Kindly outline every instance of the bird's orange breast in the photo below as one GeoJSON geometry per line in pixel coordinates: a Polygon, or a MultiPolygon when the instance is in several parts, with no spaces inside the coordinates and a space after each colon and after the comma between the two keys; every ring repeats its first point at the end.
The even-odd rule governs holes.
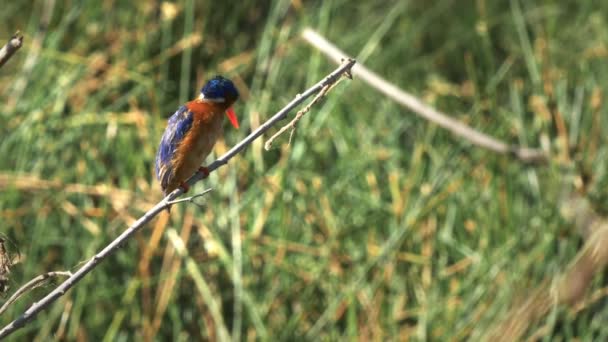
{"type": "Polygon", "coordinates": [[[171,187],[176,187],[195,173],[212,150],[215,143],[222,133],[223,114],[223,110],[207,103],[201,103],[196,101],[192,101],[187,104],[188,109],[193,113],[193,124],[176,150],[174,158],[172,162],[175,171],[174,182],[171,187]]]}

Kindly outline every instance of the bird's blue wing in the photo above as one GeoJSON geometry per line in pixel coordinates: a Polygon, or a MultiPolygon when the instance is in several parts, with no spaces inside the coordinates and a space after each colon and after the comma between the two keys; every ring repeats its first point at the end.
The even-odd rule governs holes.
{"type": "Polygon", "coordinates": [[[182,106],[169,118],[167,127],[162,136],[156,158],[155,166],[157,178],[160,180],[162,188],[165,189],[171,180],[174,174],[174,169],[172,163],[176,149],[192,126],[193,118],[193,113],[188,110],[186,106],[182,106]]]}

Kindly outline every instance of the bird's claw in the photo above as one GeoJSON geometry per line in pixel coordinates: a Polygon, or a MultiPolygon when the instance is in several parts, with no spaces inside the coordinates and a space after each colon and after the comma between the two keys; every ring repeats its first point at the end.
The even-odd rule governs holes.
{"type": "Polygon", "coordinates": [[[206,167],[200,167],[198,171],[202,173],[203,177],[203,178],[207,178],[209,176],[210,172],[208,168],[206,167]]]}

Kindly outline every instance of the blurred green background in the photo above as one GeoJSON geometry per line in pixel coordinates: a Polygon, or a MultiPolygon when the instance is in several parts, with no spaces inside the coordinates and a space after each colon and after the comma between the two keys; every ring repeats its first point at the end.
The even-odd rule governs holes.
{"type": "MultiPolygon", "coordinates": [[[[53,270],[74,270],[162,197],[153,172],[154,155],[167,119],[180,104],[195,96],[206,79],[218,73],[233,79],[243,95],[235,107],[243,126],[238,131],[227,127],[224,139],[216,144],[215,156],[225,151],[302,91],[336,67],[299,37],[303,28],[312,27],[368,67],[437,108],[482,131],[509,142],[554,150],[555,161],[545,166],[528,166],[470,145],[390,101],[358,79],[343,83],[301,121],[291,147],[284,135],[270,152],[264,151],[262,138],[192,191],[213,187],[202,208],[187,203],[174,208],[169,221],[157,219],[45,312],[11,337],[24,340],[205,340],[229,336],[235,340],[477,340],[489,331],[538,284],[556,279],[584,243],[576,227],[561,218],[558,207],[573,168],[592,184],[585,193],[599,212],[607,212],[606,138],[608,131],[603,95],[608,82],[608,2],[585,0],[535,1],[260,1],[255,2],[178,1],[21,1],[5,1],[0,12],[2,44],[18,28],[25,36],[24,46],[0,71],[0,231],[17,244],[21,257],[12,270],[10,292],[36,275],[53,270]],[[168,237],[177,234],[186,242],[188,257],[179,256],[168,237]]],[[[601,296],[579,309],[557,306],[525,332],[532,339],[599,341],[608,339],[608,301],[601,296]]],[[[3,326],[58,283],[58,278],[31,292],[0,317],[3,326]]],[[[606,275],[597,275],[588,295],[605,288],[606,275]]]]}

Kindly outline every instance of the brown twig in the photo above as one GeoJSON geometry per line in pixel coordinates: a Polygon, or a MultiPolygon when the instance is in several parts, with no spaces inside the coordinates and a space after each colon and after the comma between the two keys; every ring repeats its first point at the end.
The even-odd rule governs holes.
{"type": "MultiPolygon", "coordinates": [[[[313,99],[309,104],[297,113],[293,120],[284,126],[277,132],[267,140],[264,146],[266,151],[270,150],[271,146],[275,139],[289,129],[291,129],[289,138],[288,145],[290,145],[295,131],[297,127],[297,124],[305,114],[309,112],[313,106],[317,103],[329,93],[343,78],[341,77],[335,82],[331,84],[326,85],[313,99]]],[[[352,79],[352,75],[348,72],[343,74],[350,79],[352,79]]],[[[343,59],[342,63],[345,61],[343,59]]]]}
{"type": "Polygon", "coordinates": [[[329,85],[326,85],[313,99],[308,105],[298,112],[293,120],[284,126],[272,136],[267,140],[264,146],[266,151],[270,150],[271,146],[275,139],[289,129],[291,129],[289,140],[288,144],[291,145],[292,137],[296,129],[296,126],[299,121],[321,98],[325,96],[329,89],[329,85]]]}
{"type": "Polygon", "coordinates": [[[0,68],[12,57],[15,52],[21,48],[23,41],[23,36],[18,30],[0,50],[0,68]]]}
{"type": "Polygon", "coordinates": [[[209,188],[195,195],[180,199],[167,202],[168,205],[172,205],[181,203],[185,202],[189,202],[198,206],[201,207],[198,203],[193,200],[200,197],[202,197],[214,189],[210,188],[209,188]]]}
{"type": "Polygon", "coordinates": [[[292,138],[297,126],[296,126],[300,119],[308,112],[309,112],[313,105],[317,103],[327,92],[330,86],[325,86],[313,99],[308,105],[298,112],[293,120],[284,126],[272,136],[267,140],[264,146],[267,151],[271,148],[273,141],[279,136],[289,129],[291,129],[289,140],[288,144],[291,145],[292,138]]]}
{"type": "Polygon", "coordinates": [[[44,282],[50,278],[55,277],[64,276],[68,277],[72,276],[72,273],[68,271],[55,271],[49,272],[38,276],[34,278],[19,288],[0,308],[0,316],[7,310],[10,305],[19,299],[22,295],[31,290],[39,286],[44,282]]]}
{"type": "MultiPolygon", "coordinates": [[[[542,150],[511,145],[478,131],[447,115],[429,106],[414,96],[404,91],[359,63],[352,68],[353,74],[369,85],[428,121],[432,122],[456,135],[469,141],[473,144],[500,154],[513,156],[521,161],[530,163],[547,161],[548,155],[542,150]]],[[[308,28],[302,32],[302,37],[310,44],[338,63],[349,56],[312,29],[308,28]]]]}

